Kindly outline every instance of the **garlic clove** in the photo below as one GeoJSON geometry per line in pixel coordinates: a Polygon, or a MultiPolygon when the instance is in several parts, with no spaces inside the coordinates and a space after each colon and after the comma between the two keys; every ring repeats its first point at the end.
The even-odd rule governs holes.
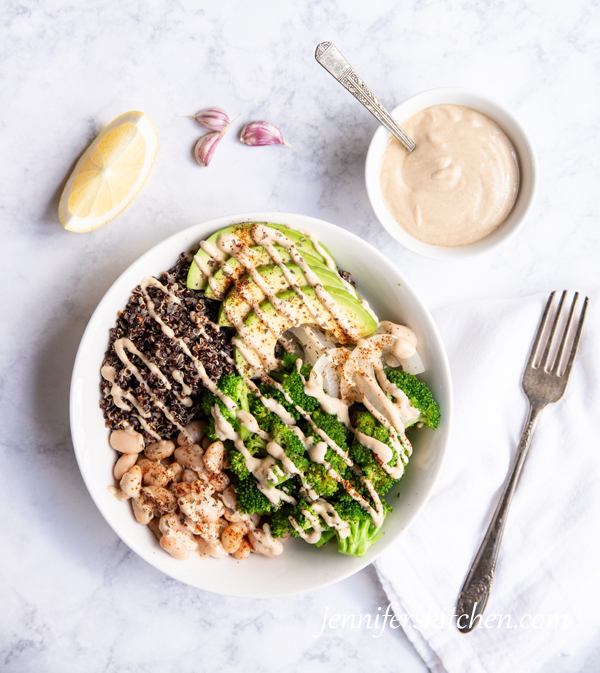
{"type": "Polygon", "coordinates": [[[197,143],[194,150],[194,155],[197,162],[207,168],[211,160],[218,145],[224,134],[224,130],[219,132],[213,132],[205,135],[200,138],[197,143]]]}
{"type": "Polygon", "coordinates": [[[185,117],[195,120],[211,131],[221,131],[227,128],[229,124],[229,118],[226,112],[222,109],[218,107],[210,107],[200,111],[195,115],[185,117]]]}
{"type": "Polygon", "coordinates": [[[277,144],[291,146],[284,139],[280,130],[271,123],[263,121],[254,121],[245,125],[240,136],[240,140],[247,145],[252,146],[264,146],[277,144]]]}

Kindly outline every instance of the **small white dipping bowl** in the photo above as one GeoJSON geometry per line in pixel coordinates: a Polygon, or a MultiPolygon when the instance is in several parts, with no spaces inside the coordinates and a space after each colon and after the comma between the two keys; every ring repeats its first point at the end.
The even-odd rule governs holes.
{"type": "Polygon", "coordinates": [[[453,247],[436,246],[422,242],[405,231],[387,209],[382,192],[380,177],[383,156],[392,136],[383,126],[379,127],[372,140],[367,155],[365,172],[367,192],[375,214],[380,222],[390,235],[411,251],[433,259],[458,260],[488,251],[512,237],[524,222],[533,203],[537,185],[537,158],[532,144],[524,129],[512,114],[488,97],[467,89],[449,87],[426,91],[409,98],[390,113],[401,124],[421,110],[440,104],[452,104],[466,106],[481,112],[497,122],[511,141],[518,155],[520,174],[519,192],[513,208],[506,219],[493,233],[481,240],[465,246],[453,247]]]}

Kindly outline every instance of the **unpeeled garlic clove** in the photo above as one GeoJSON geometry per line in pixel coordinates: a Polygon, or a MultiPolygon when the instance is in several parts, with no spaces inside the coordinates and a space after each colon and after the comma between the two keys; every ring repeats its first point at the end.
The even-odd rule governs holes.
{"type": "Polygon", "coordinates": [[[229,124],[229,118],[226,112],[222,109],[218,107],[210,107],[200,111],[195,115],[186,117],[195,120],[211,131],[221,131],[227,128],[229,124]]]}
{"type": "Polygon", "coordinates": [[[264,146],[277,144],[291,146],[284,139],[280,130],[271,123],[263,121],[254,121],[247,124],[243,128],[240,136],[240,140],[247,145],[252,146],[264,146]]]}
{"type": "Polygon", "coordinates": [[[197,162],[202,166],[207,167],[212,159],[217,146],[224,134],[224,130],[219,132],[213,132],[205,135],[200,138],[197,143],[194,150],[194,155],[197,162]]]}

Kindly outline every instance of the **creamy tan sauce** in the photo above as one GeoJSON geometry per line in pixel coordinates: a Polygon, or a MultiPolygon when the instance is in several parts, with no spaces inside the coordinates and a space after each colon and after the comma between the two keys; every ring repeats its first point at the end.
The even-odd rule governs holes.
{"type": "Polygon", "coordinates": [[[496,122],[474,109],[462,106],[444,104],[430,107],[418,113],[403,123],[404,130],[416,142],[416,149],[409,154],[397,139],[392,138],[384,154],[380,177],[383,196],[388,210],[403,229],[416,238],[428,244],[450,247],[467,245],[483,239],[497,229],[507,217],[513,207],[519,189],[519,169],[516,151],[508,138],[496,122]]]}

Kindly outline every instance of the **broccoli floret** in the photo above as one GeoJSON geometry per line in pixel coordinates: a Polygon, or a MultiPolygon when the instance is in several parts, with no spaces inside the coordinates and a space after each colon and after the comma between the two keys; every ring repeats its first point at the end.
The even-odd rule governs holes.
{"type": "MultiPolygon", "coordinates": [[[[340,487],[339,483],[328,474],[324,465],[312,462],[311,461],[306,470],[306,480],[311,486],[314,491],[320,496],[327,498],[333,495],[338,491],[340,487]]],[[[332,455],[337,457],[337,453],[332,455]]]]}
{"type": "Polygon", "coordinates": [[[245,479],[249,477],[250,473],[246,466],[244,456],[232,444],[226,448],[226,456],[228,467],[239,479],[245,479]]]}
{"type": "MultiPolygon", "coordinates": [[[[299,534],[288,518],[292,517],[301,529],[308,532],[312,530],[312,525],[309,519],[303,514],[302,510],[309,511],[313,516],[318,517],[309,504],[301,500],[297,505],[286,503],[270,516],[270,522],[271,532],[274,538],[286,536],[284,535],[288,534],[292,537],[299,537],[299,534]]],[[[319,520],[323,531],[327,531],[328,527],[324,524],[322,520],[319,520]]]]}
{"type": "Polygon", "coordinates": [[[296,418],[300,418],[299,412],[295,409],[295,405],[299,406],[304,410],[311,413],[321,406],[316,398],[306,395],[304,389],[305,381],[310,375],[311,367],[304,363],[299,373],[295,365],[298,356],[291,354],[286,354],[284,357],[284,366],[287,362],[287,365],[292,368],[271,372],[271,377],[278,381],[292,400],[293,404],[288,403],[282,393],[273,386],[267,385],[260,386],[261,393],[267,397],[272,397],[282,404],[296,418]]]}
{"type": "Polygon", "coordinates": [[[435,400],[431,391],[426,384],[419,380],[416,376],[400,370],[388,369],[385,372],[389,380],[406,394],[410,401],[411,405],[421,412],[419,417],[409,425],[421,423],[435,430],[438,426],[441,418],[441,414],[439,405],[435,400]]]}
{"type": "MultiPolygon", "coordinates": [[[[359,439],[355,437],[350,450],[350,456],[354,462],[360,466],[364,476],[370,480],[377,493],[381,496],[385,495],[396,481],[386,473],[371,450],[360,443],[359,439]]],[[[362,411],[356,414],[354,418],[354,428],[364,434],[388,445],[392,451],[392,456],[388,463],[393,466],[397,465],[398,455],[391,442],[389,432],[370,412],[362,411]]],[[[364,493],[364,485],[353,480],[358,491],[364,493]]]]}
{"type": "Polygon", "coordinates": [[[270,434],[272,427],[272,425],[280,420],[278,416],[267,409],[259,397],[251,394],[248,399],[249,405],[249,410],[256,420],[260,429],[270,434]]]}
{"type": "MultiPolygon", "coordinates": [[[[382,536],[381,529],[375,526],[369,513],[357,502],[346,493],[344,493],[332,503],[341,518],[349,524],[351,534],[345,538],[340,537],[337,530],[336,535],[338,542],[338,551],[342,553],[359,557],[364,557],[366,551],[371,546],[382,536]]],[[[382,501],[385,517],[391,508],[386,502],[382,501]]]]}
{"type": "MultiPolygon", "coordinates": [[[[248,430],[240,424],[236,417],[236,410],[230,411],[218,396],[207,390],[203,396],[201,402],[201,406],[202,410],[209,420],[208,429],[207,433],[211,439],[217,439],[214,429],[214,420],[212,417],[212,409],[215,405],[219,406],[221,413],[240,435],[244,440],[250,434],[248,430]]],[[[249,392],[242,376],[231,373],[225,375],[218,381],[217,386],[221,392],[222,392],[236,403],[238,408],[249,412],[249,392]]]]}
{"type": "MultiPolygon", "coordinates": [[[[246,465],[245,458],[243,454],[236,449],[232,442],[227,441],[225,444],[227,463],[230,470],[241,479],[249,477],[250,473],[246,465]]],[[[244,444],[249,453],[254,456],[263,456],[265,453],[266,442],[257,435],[252,434],[246,440],[244,444]]]]}
{"type": "MultiPolygon", "coordinates": [[[[294,353],[285,353],[282,360],[284,369],[288,372],[292,372],[297,371],[297,361],[300,357],[294,353]]],[[[300,368],[300,372],[304,378],[308,378],[312,369],[312,366],[308,364],[303,362],[300,368]]]]}
{"type": "MultiPolygon", "coordinates": [[[[349,449],[347,443],[348,435],[348,430],[344,423],[341,422],[335,414],[327,413],[319,408],[312,415],[312,421],[318,428],[322,430],[345,452],[349,449]]],[[[310,426],[307,430],[307,436],[312,436],[316,442],[323,441],[322,437],[310,426]]]]}
{"type": "Polygon", "coordinates": [[[300,471],[305,472],[309,465],[310,461],[306,453],[304,445],[297,435],[292,431],[290,427],[285,425],[280,421],[276,423],[273,423],[271,433],[271,440],[281,446],[284,450],[287,456],[300,471]]]}
{"type": "Polygon", "coordinates": [[[386,444],[393,450],[395,450],[390,441],[390,431],[382,425],[369,411],[360,411],[354,415],[353,426],[355,430],[386,444]]]}
{"type": "Polygon", "coordinates": [[[371,464],[361,466],[363,474],[371,483],[378,495],[383,496],[390,490],[397,480],[392,478],[381,466],[375,459],[371,464]]]}
{"type": "Polygon", "coordinates": [[[274,510],[274,506],[260,490],[254,477],[250,476],[236,481],[235,487],[237,507],[242,512],[246,514],[252,514],[257,513],[262,514],[266,514],[274,510]]]}

